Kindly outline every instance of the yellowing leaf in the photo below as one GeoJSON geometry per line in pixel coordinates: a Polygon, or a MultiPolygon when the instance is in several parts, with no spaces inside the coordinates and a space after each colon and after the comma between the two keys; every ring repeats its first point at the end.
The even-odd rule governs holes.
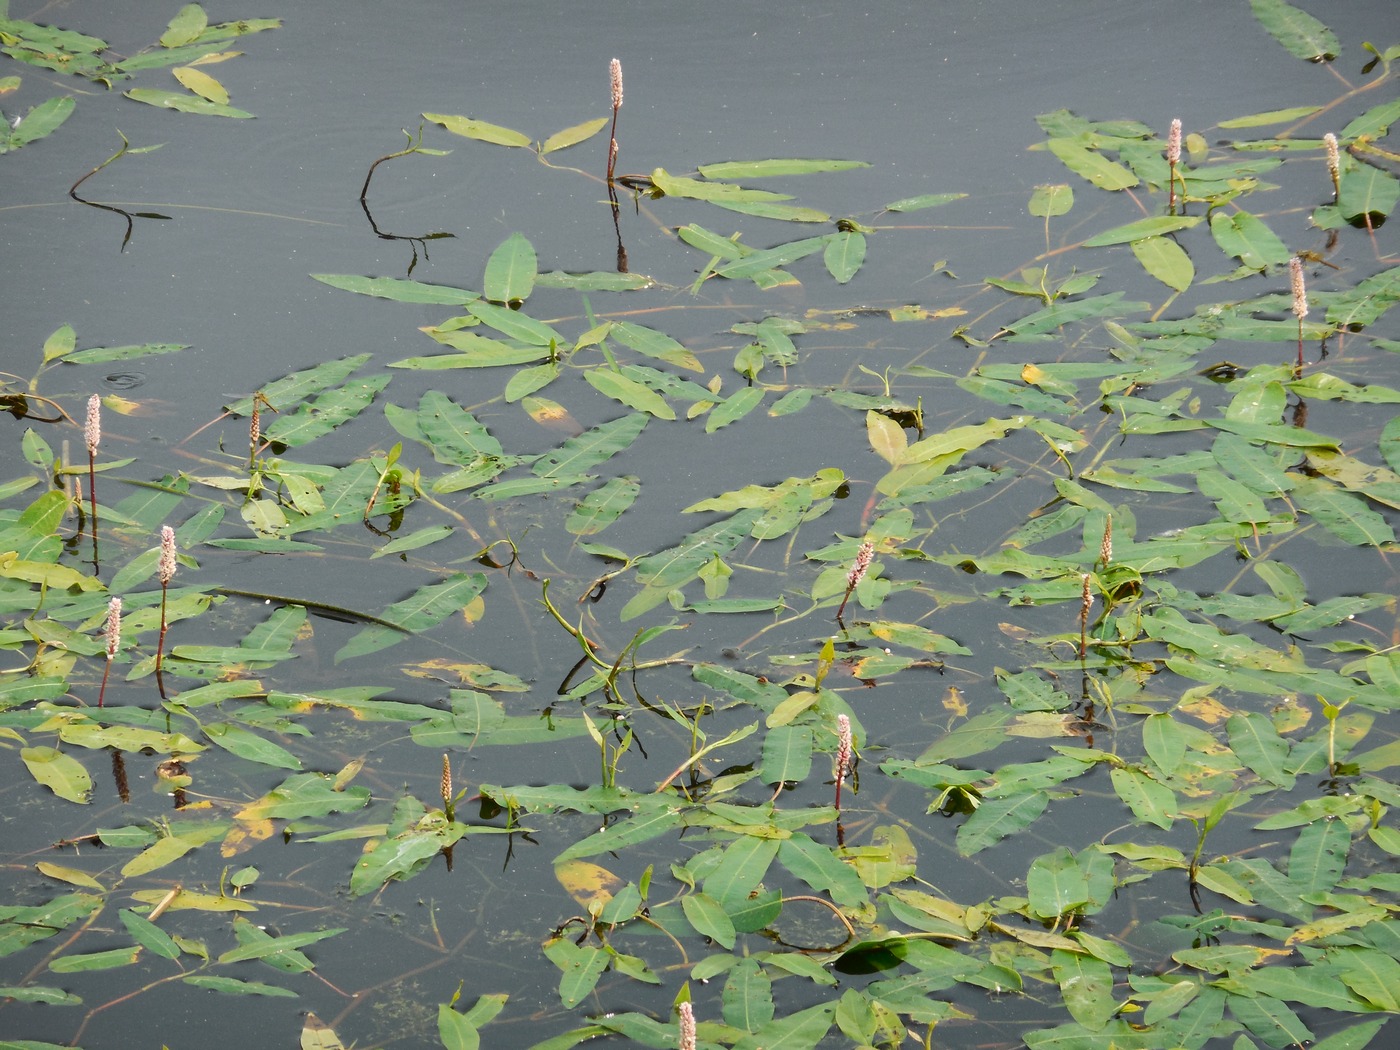
{"type": "Polygon", "coordinates": [[[180,67],[172,71],[179,82],[189,90],[211,102],[219,104],[227,104],[229,100],[229,93],[220,82],[211,76],[199,70],[189,67],[180,67]]]}
{"type": "Polygon", "coordinates": [[[260,842],[270,838],[274,832],[274,823],[268,819],[259,819],[235,825],[224,838],[220,851],[222,857],[227,858],[241,854],[260,842]]]}
{"type": "Polygon", "coordinates": [[[959,718],[967,715],[969,708],[963,693],[955,686],[950,686],[947,690],[941,705],[959,718]]]}
{"type": "Polygon", "coordinates": [[[622,879],[601,866],[582,860],[572,860],[555,866],[555,876],[572,898],[586,909],[605,904],[625,885],[622,879]]]}
{"type": "Polygon", "coordinates": [[[903,428],[897,423],[884,414],[872,410],[867,412],[866,420],[868,437],[874,451],[892,466],[899,466],[903,461],[905,451],[908,446],[908,438],[903,428]]]}

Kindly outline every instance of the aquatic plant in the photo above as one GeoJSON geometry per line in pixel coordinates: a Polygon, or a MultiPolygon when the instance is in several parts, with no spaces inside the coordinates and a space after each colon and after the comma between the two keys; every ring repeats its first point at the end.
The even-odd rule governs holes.
{"type": "MultiPolygon", "coordinates": [[[[1364,159],[1400,113],[1348,87],[1333,108],[1353,149],[1334,201],[1311,212],[1340,246],[1296,318],[1276,281],[1294,255],[1272,228],[1316,193],[1315,144],[1296,140],[1304,114],[1219,114],[1220,128],[1278,128],[1258,141],[1225,137],[1178,178],[1205,215],[1146,215],[1131,187],[1162,184],[1161,140],[1146,123],[1050,111],[1038,117],[1046,151],[1078,182],[1027,187],[1031,256],[934,297],[925,281],[843,292],[919,210],[956,204],[962,194],[924,194],[841,218],[748,182],[860,169],[835,157],[719,162],[638,184],[685,276],[676,288],[638,274],[547,269],[523,232],[481,251],[477,288],[362,274],[318,274],[319,289],[411,305],[418,351],[378,368],[368,352],[292,371],[237,401],[173,463],[107,464],[110,580],[98,580],[63,542],[67,469],[29,409],[46,370],[173,352],[174,344],[79,348],[71,328],[49,338],[36,377],[5,392],[28,426],[0,495],[5,649],[19,656],[0,678],[0,730],[16,781],[11,900],[0,906],[0,954],[16,956],[5,1033],[120,1039],[117,1007],[182,993],[261,998],[248,1026],[298,1025],[309,1047],[424,1039],[359,1007],[402,1005],[447,1045],[683,1045],[698,1002],[707,1044],[736,1048],[1012,1041],[1038,1050],[1373,1043],[1394,1013],[1397,659],[1393,513],[1400,505],[1400,385],[1394,381],[1397,270],[1387,248],[1394,176],[1364,159]],[[97,627],[123,594],[130,651],[157,627],[152,567],[161,585],[157,649],[128,675],[168,674],[159,709],[76,703],[96,679],[97,627]],[[732,453],[807,421],[829,436],[794,473],[732,453]],[[693,268],[698,292],[737,292],[698,336],[679,325],[693,268]],[[1276,358],[1293,338],[1346,337],[1305,376],[1276,358]],[[658,451],[671,441],[708,469],[701,492],[658,451]],[[174,587],[176,522],[182,550],[220,568],[174,587]],[[856,594],[863,616],[831,639],[827,610],[856,594]],[[799,281],[831,293],[798,314],[780,298],[799,281]],[[471,815],[453,793],[453,759],[474,768],[471,815]],[[297,996],[345,1004],[340,1017],[301,1016],[297,996]],[[165,647],[167,626],[182,619],[204,643],[165,647]],[[128,801],[125,760],[159,791],[128,801]],[[769,222],[819,223],[816,234],[784,240],[769,222]],[[112,785],[93,782],[92,755],[112,754],[112,785]],[[263,591],[241,576],[250,562],[278,583],[263,591]],[[860,740],[861,791],[842,794],[860,740]],[[484,994],[461,1004],[464,968],[484,994]],[[835,806],[820,771],[834,758],[835,806]]],[[[543,164],[607,126],[599,117],[545,138],[439,113],[448,133],[543,164]]],[[[1314,58],[1336,47],[1290,4],[1258,0],[1261,25],[1314,58]]]]}

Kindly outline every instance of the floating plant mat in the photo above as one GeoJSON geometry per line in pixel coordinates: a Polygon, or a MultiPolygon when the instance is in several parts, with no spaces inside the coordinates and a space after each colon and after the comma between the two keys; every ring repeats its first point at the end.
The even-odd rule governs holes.
{"type": "MultiPolygon", "coordinates": [[[[55,390],[58,369],[96,384],[99,366],[186,351],[176,341],[105,346],[103,333],[56,326],[28,378],[4,377],[15,474],[0,480],[0,731],[9,813],[0,924],[2,1046],[121,1045],[136,1023],[168,1042],[164,1019],[255,996],[239,1039],[303,1045],[686,1046],[679,1006],[699,1020],[693,1047],[1025,1045],[1038,1049],[1377,1045],[1400,1000],[1397,900],[1400,632],[1394,525],[1400,504],[1400,264],[1395,253],[1395,59],[1371,47],[1376,62],[1329,107],[1219,115],[1211,139],[1107,114],[1042,113],[1038,124],[1067,181],[1025,189],[1045,251],[946,299],[915,278],[877,307],[843,291],[913,215],[969,196],[951,189],[836,217],[798,196],[804,175],[860,180],[863,162],[815,157],[728,161],[614,180],[611,206],[654,216],[695,280],[685,289],[628,270],[619,226],[617,272],[546,268],[521,232],[484,251],[473,288],[379,275],[312,273],[312,294],[402,312],[409,354],[350,353],[266,381],[183,444],[183,467],[110,454],[132,402],[112,395],[81,408],[55,390]],[[743,290],[724,327],[696,337],[675,305],[719,286],[743,290]],[[812,469],[786,477],[763,461],[797,427],[812,469]],[[822,307],[784,308],[798,282],[831,287],[822,307]],[[833,361],[815,349],[838,335],[865,352],[833,361]]],[[[189,4],[143,57],[109,62],[103,40],[18,20],[0,21],[6,54],[98,85],[181,61],[188,99],[133,86],[128,98],[196,113],[239,116],[199,63],[263,21],[214,25],[189,4]]],[[[600,117],[540,137],[474,117],[431,112],[428,135],[588,177],[555,156],[606,134],[600,117]]],[[[1259,24],[1299,60],[1326,61],[1343,47],[1320,21],[1281,0],[1253,0],[1259,24]]],[[[72,104],[41,103],[0,151],[58,132],[72,104]]],[[[422,132],[380,163],[428,152],[422,132]]]]}

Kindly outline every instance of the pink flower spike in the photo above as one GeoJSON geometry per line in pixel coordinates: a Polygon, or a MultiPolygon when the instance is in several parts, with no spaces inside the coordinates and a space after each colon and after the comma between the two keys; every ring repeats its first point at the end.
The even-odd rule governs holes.
{"type": "Polygon", "coordinates": [[[108,613],[105,628],[106,658],[110,662],[120,649],[121,627],[122,598],[114,597],[109,600],[108,613]]]}
{"type": "Polygon", "coordinates": [[[1182,141],[1182,123],[1180,119],[1172,119],[1166,150],[1166,156],[1169,164],[1174,166],[1180,161],[1182,141]]]}
{"type": "Polygon", "coordinates": [[[689,1001],[679,1004],[678,1011],[679,1015],[678,1028],[678,1050],[696,1050],[696,1024],[692,1005],[689,1001]]]}
{"type": "Polygon", "coordinates": [[[167,525],[162,527],[160,553],[158,564],[158,575],[162,586],[168,585],[175,575],[177,566],[175,536],[173,528],[167,525]]]}
{"type": "Polygon", "coordinates": [[[619,59],[613,58],[610,63],[611,99],[612,108],[617,111],[623,103],[623,84],[621,64],[619,59]]]}
{"type": "Polygon", "coordinates": [[[101,438],[100,411],[101,401],[99,396],[95,394],[89,398],[87,404],[86,417],[84,429],[85,443],[90,456],[96,455],[101,438]]]}

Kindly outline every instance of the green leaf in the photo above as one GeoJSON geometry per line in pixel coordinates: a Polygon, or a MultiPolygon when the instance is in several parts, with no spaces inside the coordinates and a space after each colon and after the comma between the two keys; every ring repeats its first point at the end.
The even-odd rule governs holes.
{"type": "Polygon", "coordinates": [[[1316,520],[1335,536],[1347,543],[1358,546],[1381,546],[1395,541],[1394,531],[1382,515],[1370,508],[1363,499],[1339,488],[1329,480],[1309,477],[1298,478],[1293,487],[1293,495],[1300,508],[1316,520]]]}
{"type": "Polygon", "coordinates": [[[133,88],[124,93],[126,97],[152,106],[171,109],[192,114],[211,115],[242,119],[249,119],[253,117],[252,113],[190,94],[161,89],[143,88],[133,88]]]}
{"type": "Polygon", "coordinates": [[[193,42],[207,29],[207,15],[199,4],[191,3],[182,7],[170,21],[158,41],[163,47],[170,48],[182,46],[193,42]]]}
{"type": "Polygon", "coordinates": [[[671,337],[653,329],[629,322],[614,322],[608,332],[616,341],[633,350],[695,372],[703,371],[701,364],[691,351],[671,337]]]}
{"type": "Polygon", "coordinates": [[[588,140],[610,122],[607,116],[586,121],[557,132],[545,139],[540,148],[541,155],[559,151],[588,140]]]}
{"type": "Polygon", "coordinates": [[[548,347],[565,343],[559,334],[549,326],[523,313],[505,307],[479,301],[467,304],[468,312],[490,327],[529,346],[548,347]]]}
{"type": "Polygon", "coordinates": [[[767,732],[764,740],[760,775],[764,783],[769,784],[804,781],[811,769],[813,744],[812,729],[807,725],[772,726],[767,732]]]}
{"type": "Polygon", "coordinates": [[[1310,14],[1282,0],[1250,0],[1254,15],[1268,32],[1294,56],[1310,61],[1331,60],[1340,53],[1340,44],[1334,33],[1310,14]]]}
{"type": "Polygon", "coordinates": [[[1338,820],[1319,820],[1304,825],[1291,849],[1288,870],[1289,880],[1298,886],[1298,892],[1303,895],[1330,891],[1334,889],[1344,870],[1351,843],[1350,832],[1345,822],[1338,820]]]}
{"type": "Polygon", "coordinates": [[[745,386],[719,404],[709,415],[706,420],[706,432],[711,433],[743,418],[755,409],[761,403],[766,392],[762,387],[745,386]]]}
{"type": "Polygon", "coordinates": [[[867,891],[854,869],[839,859],[832,851],[798,831],[779,843],[778,860],[785,868],[819,893],[829,893],[834,901],[843,908],[863,906],[868,900],[867,891]]]}
{"type": "MultiPolygon", "coordinates": [[[[63,96],[50,99],[30,109],[17,127],[10,131],[8,148],[18,148],[46,137],[64,123],[74,110],[76,103],[72,97],[63,96]]],[[[3,139],[0,139],[0,153],[4,153],[7,148],[3,139]]],[[[5,134],[1,128],[0,134],[5,134]]]]}
{"type": "Polygon", "coordinates": [[[107,970],[126,966],[135,963],[139,955],[139,947],[127,947],[74,955],[64,955],[50,961],[47,968],[56,973],[81,973],[107,970]]]}
{"type": "Polygon", "coordinates": [[[611,479],[601,488],[590,493],[580,502],[565,522],[565,527],[571,534],[582,537],[598,534],[609,526],[634,503],[640,491],[640,483],[635,476],[625,475],[611,479]]]}
{"type": "Polygon", "coordinates": [[[1134,242],[1193,227],[1203,220],[1201,216],[1156,216],[1142,219],[1117,227],[1091,237],[1083,242],[1083,247],[1097,247],[1134,242]]]}
{"type": "Polygon", "coordinates": [[[927,194],[901,199],[885,205],[883,210],[895,212],[906,212],[919,210],[944,204],[968,197],[967,193],[942,193],[940,194],[927,194]]]}
{"type": "Polygon", "coordinates": [[[273,997],[297,997],[297,993],[290,990],[260,982],[210,975],[193,975],[182,978],[182,982],[198,987],[226,994],[243,995],[259,995],[273,997]]]}
{"type": "Polygon", "coordinates": [[[1164,829],[1170,829],[1177,812],[1177,803],[1175,795],[1171,789],[1155,780],[1144,771],[1135,767],[1125,766],[1112,769],[1110,775],[1116,793],[1133,811],[1137,817],[1164,829]]]}
{"type": "Polygon", "coordinates": [[[276,768],[301,769],[301,760],[284,748],[242,727],[224,723],[217,723],[204,726],[205,735],[218,746],[243,759],[276,768]]]}
{"type": "Polygon", "coordinates": [[[1112,161],[1078,141],[1064,138],[1050,138],[1047,147],[1073,172],[1081,176],[1098,188],[1112,191],[1130,188],[1139,184],[1139,178],[1128,169],[1112,161]]]}
{"type": "MultiPolygon", "coordinates": [[[[279,411],[299,405],[317,393],[337,386],[373,356],[367,353],[351,357],[327,361],[308,369],[291,374],[261,388],[261,392],[268,402],[279,411]]],[[[251,416],[253,406],[252,395],[224,406],[232,414],[243,417],[251,416]]]]}
{"type": "Polygon", "coordinates": [[[739,179],[803,174],[823,172],[837,172],[869,167],[868,162],[843,160],[803,159],[768,159],[755,161],[731,161],[700,165],[697,170],[707,179],[739,179]]]}
{"type": "Polygon", "coordinates": [[[493,251],[487,262],[483,284],[483,294],[485,298],[498,303],[507,303],[526,300],[533,289],[538,269],[536,252],[528,240],[520,233],[514,233],[493,251]]]}
{"type": "Polygon", "coordinates": [[[1262,270],[1272,266],[1286,266],[1293,254],[1262,220],[1244,210],[1231,213],[1220,210],[1212,213],[1210,221],[1211,233],[1217,244],[1226,255],[1239,258],[1247,269],[1262,270]]]}
{"type": "Polygon", "coordinates": [[[120,909],[119,916],[126,929],[139,944],[154,954],[166,959],[173,960],[179,958],[180,950],[178,946],[166,932],[144,917],[129,909],[120,909]]]}
{"type": "Polygon", "coordinates": [[[1388,173],[1367,164],[1346,171],[1341,180],[1341,191],[1336,207],[1345,219],[1354,220],[1369,216],[1389,216],[1400,198],[1400,181],[1388,173]]]}
{"type": "Polygon", "coordinates": [[[729,950],[734,949],[736,933],[732,922],[719,903],[704,893],[695,893],[682,896],[681,905],[687,919],[697,931],[729,950]]]}
{"type": "Polygon", "coordinates": [[[337,289],[407,303],[447,305],[459,306],[481,299],[479,294],[468,290],[429,284],[405,279],[364,277],[352,274],[310,274],[314,279],[337,289]]]}
{"type": "Polygon", "coordinates": [[[74,758],[48,746],[22,747],[20,755],[31,775],[37,782],[47,787],[57,796],[71,802],[85,804],[89,802],[92,789],[92,781],[85,768],[74,758]]]}
{"type": "Polygon", "coordinates": [[[958,852],[964,856],[971,856],[1026,828],[1042,814],[1049,804],[1049,795],[1046,791],[1037,790],[983,801],[958,831],[956,837],[958,852]]]}
{"type": "Polygon", "coordinates": [[[1072,188],[1068,184],[1039,185],[1034,190],[1028,206],[1029,213],[1034,217],[1050,218],[1065,214],[1072,209],[1074,197],[1072,188]]]}
{"type": "Polygon", "coordinates": [[[220,965],[243,961],[268,959],[284,953],[288,953],[345,932],[348,928],[332,928],[323,930],[307,931],[279,936],[268,936],[264,939],[259,939],[222,953],[218,958],[220,965]]]}
{"type": "Polygon", "coordinates": [[[1292,789],[1295,778],[1286,769],[1290,746],[1278,734],[1269,718],[1260,712],[1242,711],[1231,715],[1227,723],[1230,746],[1236,757],[1262,779],[1283,789],[1292,789]]]}
{"type": "Polygon", "coordinates": [[[566,939],[555,938],[544,944],[544,954],[563,972],[558,989],[563,1006],[567,1009],[573,1008],[591,993],[608,964],[609,956],[605,950],[591,945],[578,946],[566,939]]]}
{"type": "Polygon", "coordinates": [[[598,367],[584,373],[585,380],[601,393],[627,406],[665,420],[676,420],[676,414],[661,395],[638,382],[606,368],[598,367]]]}
{"type": "Polygon", "coordinates": [[[1185,291],[1191,284],[1195,275],[1194,267],[1188,254],[1172,240],[1162,237],[1153,237],[1132,242],[1131,248],[1138,260],[1149,274],[1179,293],[1185,291]]]}
{"type": "Polygon", "coordinates": [[[854,231],[843,231],[835,234],[827,244],[824,254],[824,261],[828,271],[839,284],[847,284],[859,270],[866,256],[866,238],[862,233],[854,231]]]}
{"type": "Polygon", "coordinates": [[[458,573],[438,583],[426,585],[407,598],[388,607],[379,617],[398,628],[372,624],[352,637],[335,655],[336,662],[356,656],[363,656],[388,647],[410,635],[426,631],[464,608],[485,590],[487,582],[483,573],[458,573]]]}
{"type": "Polygon", "coordinates": [[[829,240],[828,235],[803,239],[782,244],[770,249],[754,252],[737,261],[723,265],[715,271],[719,276],[730,278],[752,277],[766,271],[781,268],[824,249],[829,240]]]}
{"type": "Polygon", "coordinates": [[[511,147],[529,147],[533,140],[518,131],[462,116],[431,113],[422,113],[424,119],[442,126],[449,132],[475,140],[511,147]]]}
{"type": "Polygon", "coordinates": [[[561,446],[542,455],[531,468],[534,474],[547,478],[576,476],[602,463],[631,446],[646,427],[650,417],[642,413],[632,413],[597,426],[565,441],[561,446]]]}
{"type": "Polygon", "coordinates": [[[1051,954],[1052,971],[1059,986],[1064,1003],[1074,1018],[1091,1031],[1100,1032],[1117,1011],[1119,1005],[1113,995],[1114,982],[1111,968],[1103,961],[1088,955],[1056,948],[1051,954]]]}

